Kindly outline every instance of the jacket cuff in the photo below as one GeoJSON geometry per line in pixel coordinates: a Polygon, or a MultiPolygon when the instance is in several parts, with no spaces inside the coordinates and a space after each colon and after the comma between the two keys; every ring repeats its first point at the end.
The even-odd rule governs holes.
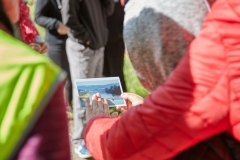
{"type": "Polygon", "coordinates": [[[87,134],[89,130],[92,125],[93,122],[98,119],[104,118],[108,118],[110,117],[102,116],[97,116],[95,117],[90,119],[85,128],[84,134],[84,138],[86,141],[86,134],[87,134]]]}
{"type": "Polygon", "coordinates": [[[57,30],[59,27],[61,23],[61,22],[57,20],[54,25],[54,28],[57,30]]]}

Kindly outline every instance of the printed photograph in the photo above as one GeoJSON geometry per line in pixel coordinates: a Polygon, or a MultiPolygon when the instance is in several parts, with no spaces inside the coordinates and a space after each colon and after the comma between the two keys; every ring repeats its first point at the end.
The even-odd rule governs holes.
{"type": "Polygon", "coordinates": [[[75,80],[77,91],[79,96],[80,104],[81,102],[81,107],[85,107],[85,101],[88,96],[90,99],[90,101],[92,104],[91,99],[93,94],[100,93],[102,98],[106,98],[110,107],[122,106],[126,106],[126,104],[124,100],[122,99],[120,95],[122,94],[122,89],[119,77],[110,77],[106,78],[99,78],[81,79],[77,79],[75,80]]]}

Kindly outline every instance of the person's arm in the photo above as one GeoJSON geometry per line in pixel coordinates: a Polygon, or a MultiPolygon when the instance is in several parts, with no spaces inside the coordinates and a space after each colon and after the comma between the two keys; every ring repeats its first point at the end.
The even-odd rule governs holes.
{"type": "Polygon", "coordinates": [[[52,18],[47,16],[49,12],[52,12],[51,6],[52,7],[50,3],[51,3],[50,0],[37,0],[35,10],[35,22],[39,25],[50,30],[56,29],[57,30],[62,22],[56,19],[57,18],[52,18]]]}
{"type": "Polygon", "coordinates": [[[68,128],[68,124],[66,112],[66,107],[65,105],[63,91],[64,87],[64,83],[62,83],[57,90],[53,96],[40,117],[38,121],[27,138],[27,139],[19,151],[14,159],[30,160],[31,159],[49,159],[66,160],[70,160],[70,149],[68,128]]]}
{"type": "Polygon", "coordinates": [[[228,68],[226,60],[226,52],[231,50],[225,48],[225,43],[227,42],[236,44],[240,43],[240,38],[228,31],[235,30],[240,26],[240,24],[235,12],[227,5],[228,1],[218,1],[212,9],[205,21],[203,29],[198,37],[192,43],[189,49],[167,82],[145,99],[143,104],[132,108],[120,117],[116,119],[112,119],[104,117],[96,117],[91,119],[87,125],[85,132],[85,140],[88,149],[96,159],[120,160],[133,159],[169,159],[186,149],[212,136],[227,130],[229,126],[229,101],[230,97],[229,92],[228,68]]]}
{"type": "Polygon", "coordinates": [[[39,35],[38,35],[35,40],[35,43],[41,43],[42,41],[42,37],[39,35]]]}
{"type": "Polygon", "coordinates": [[[109,15],[113,14],[114,10],[114,1],[112,0],[101,0],[104,7],[104,10],[107,16],[111,16],[109,15]]]}
{"type": "Polygon", "coordinates": [[[61,9],[62,15],[62,19],[64,24],[68,27],[69,27],[69,34],[68,34],[71,39],[77,42],[87,46],[88,45],[91,43],[91,39],[89,34],[85,27],[80,23],[77,12],[79,5],[80,2],[76,0],[63,0],[62,3],[62,11],[61,9]]]}

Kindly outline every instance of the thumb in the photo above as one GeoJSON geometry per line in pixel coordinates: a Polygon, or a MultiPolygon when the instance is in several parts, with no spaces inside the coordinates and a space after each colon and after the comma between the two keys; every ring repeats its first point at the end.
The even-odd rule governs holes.
{"type": "Polygon", "coordinates": [[[111,118],[117,118],[118,116],[118,112],[114,112],[111,114],[111,118]]]}
{"type": "Polygon", "coordinates": [[[121,5],[124,6],[125,4],[125,0],[120,0],[121,5]]]}
{"type": "Polygon", "coordinates": [[[132,102],[133,106],[140,104],[144,103],[143,102],[143,98],[142,97],[138,95],[133,93],[129,93],[125,92],[126,93],[121,94],[121,97],[126,100],[128,100],[132,102]]]}

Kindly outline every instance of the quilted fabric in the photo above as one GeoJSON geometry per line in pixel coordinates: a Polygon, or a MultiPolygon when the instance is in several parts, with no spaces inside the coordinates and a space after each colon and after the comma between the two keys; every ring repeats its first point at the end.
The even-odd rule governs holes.
{"type": "Polygon", "coordinates": [[[85,138],[87,147],[96,160],[114,160],[165,159],[169,159],[190,147],[206,139],[222,132],[227,131],[238,140],[240,140],[240,59],[240,0],[217,0],[211,9],[205,20],[202,30],[199,35],[192,43],[189,49],[172,74],[166,83],[158,88],[150,95],[145,99],[143,104],[136,107],[132,108],[121,117],[114,119],[103,117],[94,117],[88,124],[85,133],[85,138]]]}

